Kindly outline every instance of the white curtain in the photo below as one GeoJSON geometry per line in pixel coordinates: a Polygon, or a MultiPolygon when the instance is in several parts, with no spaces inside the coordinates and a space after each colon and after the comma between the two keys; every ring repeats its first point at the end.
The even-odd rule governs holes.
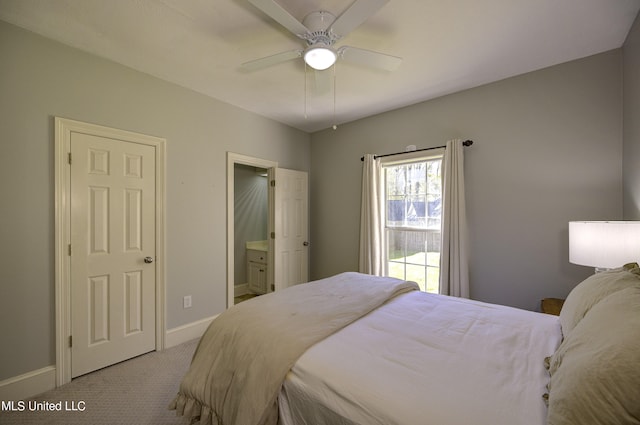
{"type": "Polygon", "coordinates": [[[384,276],[383,246],[383,227],[381,221],[381,195],[382,191],[380,179],[381,177],[381,165],[379,160],[377,160],[373,154],[367,154],[364,156],[362,180],[361,216],[360,225],[359,270],[360,272],[378,276],[384,276]]]}
{"type": "Polygon", "coordinates": [[[469,298],[468,253],[468,242],[466,222],[466,215],[464,181],[464,158],[462,140],[452,140],[447,142],[443,163],[442,238],[440,262],[440,285],[439,290],[441,294],[469,298]]]}

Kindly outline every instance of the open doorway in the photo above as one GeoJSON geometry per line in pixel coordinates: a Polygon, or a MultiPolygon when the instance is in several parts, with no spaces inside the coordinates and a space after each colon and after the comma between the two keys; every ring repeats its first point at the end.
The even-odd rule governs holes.
{"type": "Polygon", "coordinates": [[[237,296],[239,301],[253,294],[257,295],[271,291],[272,281],[272,244],[268,237],[270,232],[272,195],[268,189],[268,178],[264,176],[269,168],[278,167],[276,162],[228,152],[227,157],[227,295],[227,308],[234,306],[237,296]]]}
{"type": "Polygon", "coordinates": [[[248,283],[257,280],[261,289],[257,292],[264,293],[279,290],[308,281],[309,258],[308,199],[308,172],[279,168],[275,162],[227,152],[227,309],[235,305],[236,285],[236,269],[242,267],[246,268],[248,283]],[[248,170],[266,169],[268,176],[268,210],[266,247],[261,235],[250,237],[258,240],[248,240],[236,241],[236,234],[244,229],[236,229],[236,165],[249,166],[248,170]],[[244,249],[245,256],[242,260],[242,254],[236,254],[244,249]],[[264,257],[266,251],[266,264],[264,257]]]}
{"type": "Polygon", "coordinates": [[[269,200],[268,169],[236,163],[234,168],[234,304],[272,291],[268,284],[268,254],[269,200]]]}

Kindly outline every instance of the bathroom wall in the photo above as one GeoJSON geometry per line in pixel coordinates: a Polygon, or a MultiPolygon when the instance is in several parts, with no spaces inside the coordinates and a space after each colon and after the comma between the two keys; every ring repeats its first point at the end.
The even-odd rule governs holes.
{"type": "Polygon", "coordinates": [[[246,266],[246,241],[267,240],[268,212],[268,189],[267,178],[260,175],[255,167],[235,163],[234,176],[234,192],[235,196],[234,211],[234,223],[235,243],[234,256],[235,260],[234,277],[234,285],[247,283],[246,266]]]}

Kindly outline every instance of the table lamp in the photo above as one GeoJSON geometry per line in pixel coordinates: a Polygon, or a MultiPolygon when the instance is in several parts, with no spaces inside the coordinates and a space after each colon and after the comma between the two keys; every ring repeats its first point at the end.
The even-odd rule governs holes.
{"type": "Polygon", "coordinates": [[[597,273],[608,269],[620,267],[627,263],[637,262],[640,256],[640,221],[570,221],[569,226],[569,261],[574,264],[594,267],[597,273]]]}

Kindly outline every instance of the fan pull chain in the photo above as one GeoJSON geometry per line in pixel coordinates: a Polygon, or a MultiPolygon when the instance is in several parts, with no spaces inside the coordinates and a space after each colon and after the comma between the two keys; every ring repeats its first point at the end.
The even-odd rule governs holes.
{"type": "Polygon", "coordinates": [[[305,60],[304,65],[304,116],[305,120],[308,118],[307,113],[307,65],[305,60]]]}
{"type": "Polygon", "coordinates": [[[333,68],[333,127],[332,125],[333,130],[337,130],[336,117],[336,73],[337,63],[334,63],[333,68]]]}

